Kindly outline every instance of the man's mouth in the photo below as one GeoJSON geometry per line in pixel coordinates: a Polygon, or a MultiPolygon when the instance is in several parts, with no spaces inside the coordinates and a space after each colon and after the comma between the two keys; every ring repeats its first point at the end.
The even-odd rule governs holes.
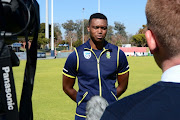
{"type": "Polygon", "coordinates": [[[96,37],[99,39],[102,39],[104,37],[100,35],[96,37]]]}

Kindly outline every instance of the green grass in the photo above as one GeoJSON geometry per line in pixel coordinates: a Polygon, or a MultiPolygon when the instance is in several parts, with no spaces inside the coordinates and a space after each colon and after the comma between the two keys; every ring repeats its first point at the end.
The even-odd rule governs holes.
{"type": "Polygon", "coordinates": [[[150,86],[155,83],[161,79],[161,74],[162,74],[161,70],[156,64],[153,57],[151,56],[149,57],[128,57],[128,61],[130,66],[130,74],[129,78],[128,89],[126,91],[120,98],[122,98],[126,96],[137,92],[141,90],[150,86]]]}
{"type": "MultiPolygon", "coordinates": [[[[74,102],[66,95],[65,94],[62,89],[62,69],[64,65],[66,59],[64,58],[62,59],[56,59],[38,60],[37,63],[37,67],[35,80],[32,100],[33,104],[33,106],[34,120],[73,120],[74,118],[76,103],[74,102]]],[[[154,57],[128,57],[128,59],[130,67],[130,75],[128,88],[127,91],[119,98],[122,98],[128,95],[132,94],[145,88],[151,85],[160,80],[161,75],[161,71],[157,66],[153,58],[154,57]]],[[[24,70],[26,61],[22,59],[19,67],[14,67],[13,69],[16,88],[18,103],[19,104],[22,88],[24,74],[24,70]]],[[[76,90],[78,88],[77,84],[76,82],[75,86],[76,90]]]]}

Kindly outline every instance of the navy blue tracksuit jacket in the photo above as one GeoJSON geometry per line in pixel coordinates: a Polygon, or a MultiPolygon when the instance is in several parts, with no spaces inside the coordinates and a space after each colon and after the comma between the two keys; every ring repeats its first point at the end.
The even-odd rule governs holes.
{"type": "Polygon", "coordinates": [[[93,50],[90,45],[88,40],[86,43],[78,47],[71,53],[67,59],[67,60],[63,69],[63,74],[68,77],[73,78],[78,78],[78,83],[79,89],[77,95],[76,101],[77,103],[76,116],[86,118],[85,114],[86,110],[86,104],[89,99],[93,96],[98,95],[104,97],[108,102],[110,104],[116,101],[117,101],[115,83],[117,79],[117,75],[125,74],[125,73],[129,71],[129,66],[125,55],[123,51],[122,51],[116,46],[109,43],[105,41],[105,42],[103,50],[93,50]]]}

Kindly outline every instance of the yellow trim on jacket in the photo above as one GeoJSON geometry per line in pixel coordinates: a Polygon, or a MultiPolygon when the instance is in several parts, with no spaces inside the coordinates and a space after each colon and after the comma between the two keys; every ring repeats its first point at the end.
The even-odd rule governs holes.
{"type": "Polygon", "coordinates": [[[117,70],[119,66],[119,52],[120,50],[118,46],[117,58],[117,70]]]}
{"type": "Polygon", "coordinates": [[[87,95],[88,93],[89,92],[84,92],[86,93],[84,94],[82,99],[78,102],[78,107],[87,95]]]}
{"type": "Polygon", "coordinates": [[[114,97],[117,101],[118,99],[115,94],[111,91],[111,93],[114,97]]]}
{"type": "Polygon", "coordinates": [[[77,66],[76,70],[78,71],[79,65],[79,58],[78,53],[76,48],[74,49],[76,54],[77,60],[77,66]]]}
{"type": "Polygon", "coordinates": [[[86,118],[86,116],[82,115],[80,115],[76,113],[75,115],[79,116],[80,117],[86,118]]]}
{"type": "Polygon", "coordinates": [[[118,73],[118,75],[122,75],[130,71],[130,69],[127,70],[127,71],[120,73],[118,73]]]}
{"type": "Polygon", "coordinates": [[[76,78],[76,77],[69,75],[63,72],[62,73],[62,74],[70,78],[76,78]]]}

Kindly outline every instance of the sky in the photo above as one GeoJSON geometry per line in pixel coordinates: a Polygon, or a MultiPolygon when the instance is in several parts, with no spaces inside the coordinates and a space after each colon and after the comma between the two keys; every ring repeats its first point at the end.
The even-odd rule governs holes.
{"type": "MultiPolygon", "coordinates": [[[[100,13],[103,13],[108,19],[108,24],[114,26],[114,21],[118,22],[123,23],[126,28],[125,30],[127,34],[131,34],[133,35],[137,33],[140,28],[142,28],[142,25],[146,24],[145,9],[145,7],[147,0],[100,0],[100,13]]],[[[53,8],[54,13],[53,14],[54,17],[52,22],[61,24],[67,22],[67,20],[72,20],[75,22],[76,20],[89,19],[90,15],[98,12],[98,0],[53,0],[53,4],[54,10],[53,8]],[[84,7],[84,11],[83,13],[83,9],[84,7]]],[[[46,19],[46,0],[36,0],[39,4],[40,8],[40,21],[41,23],[45,23],[46,19]]],[[[49,20],[49,24],[51,24],[51,0],[49,0],[49,20]]],[[[61,26],[61,31],[64,32],[63,28],[61,26]]]]}

